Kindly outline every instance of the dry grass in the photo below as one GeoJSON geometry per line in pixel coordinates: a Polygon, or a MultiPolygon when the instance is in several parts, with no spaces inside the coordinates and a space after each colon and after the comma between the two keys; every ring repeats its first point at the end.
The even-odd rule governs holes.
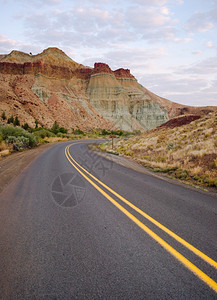
{"type": "MultiPolygon", "coordinates": [[[[132,137],[128,139],[122,139],[116,142],[114,149],[118,153],[132,157],[146,166],[154,169],[157,171],[162,171],[178,178],[185,180],[194,180],[200,183],[204,183],[207,185],[217,187],[217,114],[213,113],[206,116],[181,127],[177,127],[172,129],[168,128],[159,128],[144,133],[138,137],[132,137]]],[[[107,145],[106,150],[111,152],[111,145],[107,145]]]]}

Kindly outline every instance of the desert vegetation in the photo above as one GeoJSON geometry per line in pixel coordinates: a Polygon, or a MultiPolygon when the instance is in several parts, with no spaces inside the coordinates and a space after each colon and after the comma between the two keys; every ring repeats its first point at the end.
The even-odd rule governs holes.
{"type": "Polygon", "coordinates": [[[156,172],[161,172],[166,174],[172,178],[174,177],[181,180],[195,183],[199,185],[204,185],[215,187],[217,187],[217,114],[213,113],[185,125],[178,127],[171,128],[165,127],[159,127],[141,134],[142,135],[121,139],[115,143],[113,150],[110,142],[99,146],[103,150],[130,157],[146,167],[151,169],[156,172]]]}
{"type": "Polygon", "coordinates": [[[7,117],[4,111],[1,115],[0,132],[0,157],[7,155],[15,151],[22,151],[26,149],[32,148],[41,144],[46,143],[58,142],[70,140],[84,139],[93,138],[91,139],[104,138],[108,138],[110,134],[121,136],[128,136],[133,133],[116,130],[109,131],[105,129],[97,129],[89,130],[85,132],[78,127],[72,128],[70,132],[65,128],[59,125],[57,121],[54,121],[53,126],[50,128],[41,127],[36,119],[34,128],[30,127],[28,123],[20,124],[21,123],[18,117],[12,115],[9,117],[7,117]]]}

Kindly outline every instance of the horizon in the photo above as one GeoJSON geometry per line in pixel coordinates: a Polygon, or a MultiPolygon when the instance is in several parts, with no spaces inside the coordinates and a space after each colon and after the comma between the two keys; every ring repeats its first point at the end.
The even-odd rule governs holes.
{"type": "Polygon", "coordinates": [[[180,0],[135,0],[119,1],[118,5],[113,1],[86,0],[81,4],[76,0],[72,3],[68,0],[34,0],[30,1],[22,0],[1,0],[2,11],[0,41],[0,51],[3,55],[8,54],[13,50],[21,51],[27,53],[40,53],[48,47],[55,47],[60,49],[74,61],[87,66],[93,66],[95,62],[102,62],[108,64],[112,70],[122,68],[130,70],[140,84],[155,94],[174,102],[191,106],[217,106],[217,39],[216,35],[217,17],[217,1],[209,0],[205,3],[201,0],[184,1],[180,0]]]}

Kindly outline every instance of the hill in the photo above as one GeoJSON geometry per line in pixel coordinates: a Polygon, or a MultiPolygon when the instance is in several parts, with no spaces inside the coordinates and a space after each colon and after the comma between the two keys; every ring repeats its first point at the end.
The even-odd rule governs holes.
{"type": "Polygon", "coordinates": [[[210,113],[204,117],[188,116],[177,117],[172,119],[155,129],[142,133],[141,135],[132,137],[128,139],[122,139],[116,142],[113,150],[111,143],[101,146],[101,149],[120,154],[129,157],[143,165],[157,172],[162,172],[181,180],[192,181],[196,184],[205,184],[209,186],[217,187],[217,113],[210,113]]]}
{"type": "Polygon", "coordinates": [[[142,131],[154,128],[164,123],[175,116],[189,114],[203,115],[216,110],[217,107],[209,107],[199,108],[181,105],[160,97],[152,93],[137,82],[136,78],[132,75],[128,69],[120,69],[112,71],[108,65],[104,63],[95,63],[93,68],[87,67],[77,63],[67,56],[64,52],[57,48],[48,48],[38,55],[33,55],[13,50],[9,55],[0,55],[0,115],[4,111],[8,119],[11,115],[18,116],[22,124],[26,122],[31,126],[34,126],[36,119],[41,126],[51,127],[56,119],[60,125],[69,129],[78,127],[84,130],[95,128],[133,130],[138,129],[142,131]]]}

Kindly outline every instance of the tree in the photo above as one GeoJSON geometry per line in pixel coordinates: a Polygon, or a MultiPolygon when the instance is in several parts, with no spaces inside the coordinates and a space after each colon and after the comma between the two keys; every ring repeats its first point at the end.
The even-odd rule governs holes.
{"type": "Polygon", "coordinates": [[[2,120],[6,120],[6,115],[4,111],[3,111],[1,116],[2,120]]]}
{"type": "Polygon", "coordinates": [[[22,126],[23,129],[28,130],[30,128],[28,124],[29,123],[24,123],[22,126]]]}
{"type": "Polygon", "coordinates": [[[51,131],[55,134],[57,134],[59,131],[59,126],[56,120],[55,121],[51,129],[51,131]]]}
{"type": "Polygon", "coordinates": [[[62,133],[66,133],[65,134],[69,131],[67,129],[63,127],[59,127],[59,130],[58,131],[62,133]]]}
{"type": "Polygon", "coordinates": [[[38,122],[39,124],[38,120],[35,120],[35,128],[38,128],[38,122]]]}
{"type": "Polygon", "coordinates": [[[20,126],[20,122],[17,116],[16,116],[13,123],[14,126],[20,126]]]}
{"type": "Polygon", "coordinates": [[[9,124],[14,122],[14,118],[12,114],[10,118],[8,118],[7,123],[9,124]]]}

